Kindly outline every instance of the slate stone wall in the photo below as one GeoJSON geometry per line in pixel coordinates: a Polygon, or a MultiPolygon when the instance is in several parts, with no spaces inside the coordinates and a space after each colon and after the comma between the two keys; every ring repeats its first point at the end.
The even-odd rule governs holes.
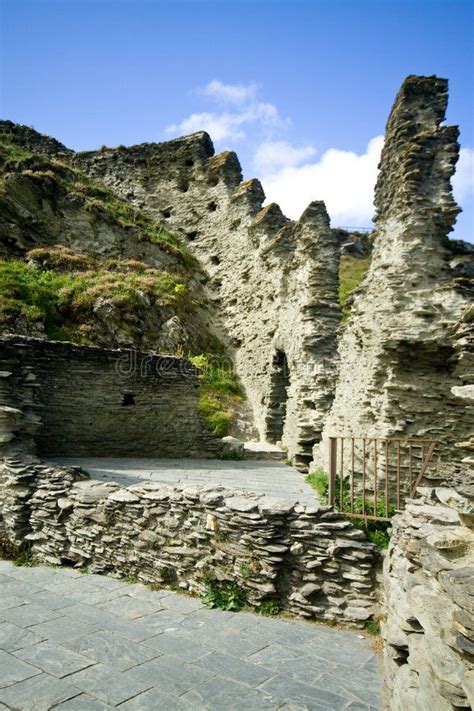
{"type": "Polygon", "coordinates": [[[0,369],[3,374],[0,384],[0,400],[3,416],[2,440],[12,446],[22,443],[24,448],[44,456],[127,456],[156,457],[215,456],[222,451],[222,446],[198,413],[199,383],[197,370],[186,360],[125,350],[110,350],[11,336],[0,339],[0,369]]]}
{"type": "Polygon", "coordinates": [[[325,507],[303,507],[294,502],[214,487],[170,487],[160,483],[149,482],[124,488],[117,484],[86,480],[78,471],[45,465],[31,458],[6,457],[0,465],[0,538],[11,546],[31,545],[33,555],[43,561],[55,564],[71,562],[105,572],[137,577],[141,582],[168,585],[203,595],[211,580],[215,584],[232,581],[246,591],[249,604],[257,606],[269,601],[299,616],[363,625],[372,614],[376,604],[374,575],[377,556],[375,547],[341,515],[325,507]]]}
{"type": "MultiPolygon", "coordinates": [[[[364,281],[354,293],[351,311],[339,345],[340,366],[333,404],[324,424],[322,441],[334,434],[376,437],[420,437],[438,439],[437,453],[446,461],[454,461],[461,456],[456,443],[467,439],[474,430],[474,412],[452,388],[472,382],[472,364],[462,357],[452,334],[466,307],[473,299],[473,254],[466,248],[464,256],[447,238],[459,211],[452,194],[451,183],[459,151],[457,127],[444,125],[448,96],[446,79],[411,76],[405,80],[397,96],[388,121],[375,194],[376,218],[371,265],[364,281]]],[[[327,464],[327,451],[318,445],[314,453],[315,465],[327,464]]]]}
{"type": "Polygon", "coordinates": [[[96,180],[103,181],[109,188],[167,225],[172,233],[180,237],[198,259],[203,271],[203,288],[209,304],[209,328],[224,343],[246,392],[254,425],[242,423],[241,437],[273,441],[281,439],[296,466],[305,469],[312,457],[313,444],[319,440],[322,427],[333,397],[337,362],[337,331],[341,318],[338,300],[338,271],[340,255],[340,234],[331,230],[324,202],[312,202],[296,223],[286,218],[277,204],[263,205],[265,195],[259,180],[242,181],[241,169],[235,152],[226,152],[216,155],[209,135],[201,132],[158,145],[150,143],[77,154],[75,160],[80,168],[96,180]],[[287,368],[285,389],[275,388],[275,361],[279,353],[284,354],[287,368]]]}
{"type": "Polygon", "coordinates": [[[394,517],[391,542],[384,568],[386,622],[384,626],[386,679],[390,694],[390,708],[394,711],[410,711],[414,709],[432,709],[438,711],[474,708],[474,554],[474,474],[470,465],[457,465],[456,481],[440,482],[436,486],[420,489],[421,496],[408,504],[403,514],[394,517]]]}

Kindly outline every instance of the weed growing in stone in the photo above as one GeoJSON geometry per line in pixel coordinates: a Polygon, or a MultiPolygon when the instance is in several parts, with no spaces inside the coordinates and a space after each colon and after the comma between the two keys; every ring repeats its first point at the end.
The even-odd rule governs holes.
{"type": "Polygon", "coordinates": [[[204,604],[210,608],[218,608],[227,611],[240,611],[247,605],[247,593],[244,589],[239,587],[234,581],[224,581],[220,582],[214,579],[208,577],[206,583],[206,593],[204,597],[204,604]]]}
{"type": "Polygon", "coordinates": [[[27,550],[22,552],[12,561],[15,566],[20,567],[33,567],[39,565],[40,561],[36,558],[35,558],[30,550],[27,550]]]}
{"type": "Polygon", "coordinates": [[[368,633],[374,636],[376,636],[380,635],[380,626],[377,620],[373,619],[366,621],[364,628],[368,633]]]}
{"type": "Polygon", "coordinates": [[[277,616],[280,612],[280,608],[277,602],[270,600],[261,603],[261,605],[255,607],[255,612],[264,616],[277,616]]]}
{"type": "MultiPolygon", "coordinates": [[[[374,502],[368,499],[363,501],[361,497],[355,497],[352,503],[353,509],[351,509],[350,492],[350,484],[347,478],[342,481],[343,494],[342,511],[347,513],[352,510],[357,514],[375,515],[389,517],[393,515],[396,510],[394,506],[385,507],[385,502],[381,501],[374,507],[374,502]]],[[[390,523],[385,521],[373,521],[363,518],[351,518],[351,523],[357,528],[364,531],[368,540],[373,543],[380,549],[386,549],[390,541],[390,523]]],[[[305,481],[314,488],[323,504],[327,504],[328,498],[329,479],[327,473],[320,467],[314,472],[309,473],[306,477],[305,481]]],[[[340,478],[336,475],[336,491],[340,491],[340,478]]]]}
{"type": "MultiPolygon", "coordinates": [[[[235,418],[235,411],[243,397],[243,391],[236,374],[231,361],[223,356],[207,353],[203,353],[189,358],[193,365],[200,369],[201,393],[199,404],[199,411],[201,415],[211,427],[215,436],[222,437],[228,434],[235,418]]],[[[223,458],[237,459],[229,454],[223,458]]]]}

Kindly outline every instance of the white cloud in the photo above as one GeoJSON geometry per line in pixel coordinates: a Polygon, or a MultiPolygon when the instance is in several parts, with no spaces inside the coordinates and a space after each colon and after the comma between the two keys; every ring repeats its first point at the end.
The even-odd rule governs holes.
{"type": "Polygon", "coordinates": [[[257,95],[258,88],[256,84],[226,84],[214,79],[198,91],[223,109],[219,111],[209,111],[191,114],[180,122],[169,126],[165,129],[168,134],[183,134],[204,130],[208,132],[213,140],[217,142],[227,139],[238,141],[244,140],[246,136],[244,127],[251,125],[258,129],[270,130],[283,126],[286,122],[279,114],[278,110],[273,104],[258,100],[257,95]]]}
{"type": "Polygon", "coordinates": [[[457,202],[462,204],[465,199],[474,193],[474,149],[465,147],[460,149],[459,159],[456,167],[456,171],[452,179],[452,183],[454,196],[457,202]]]}
{"type": "Polygon", "coordinates": [[[240,104],[246,102],[255,100],[258,88],[256,83],[252,83],[247,85],[243,84],[226,84],[218,80],[213,80],[199,90],[202,95],[207,96],[215,100],[225,103],[231,103],[240,104]]]}
{"type": "Polygon", "coordinates": [[[377,174],[377,168],[383,143],[383,136],[377,136],[370,141],[365,152],[360,155],[354,152],[341,150],[333,148],[326,151],[321,157],[319,161],[298,166],[293,164],[263,174],[262,182],[268,200],[278,203],[285,214],[292,218],[298,218],[311,200],[324,200],[334,226],[356,226],[363,227],[370,226],[374,211],[373,204],[373,195],[377,174]]]}
{"type": "Polygon", "coordinates": [[[261,144],[254,156],[254,165],[257,171],[263,173],[268,173],[286,167],[294,166],[298,165],[305,160],[315,155],[316,151],[313,146],[307,146],[298,148],[293,146],[288,141],[269,141],[261,144]]]}

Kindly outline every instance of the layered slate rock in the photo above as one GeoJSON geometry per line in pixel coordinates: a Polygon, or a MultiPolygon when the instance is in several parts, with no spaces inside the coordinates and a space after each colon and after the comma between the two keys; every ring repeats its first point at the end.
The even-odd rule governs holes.
{"type": "Polygon", "coordinates": [[[384,568],[386,623],[384,628],[386,677],[390,691],[391,707],[394,711],[406,711],[416,708],[429,708],[444,711],[472,708],[474,700],[474,533],[474,477],[472,469],[464,464],[456,466],[450,473],[450,479],[436,486],[420,489],[421,497],[410,502],[403,514],[394,517],[391,542],[384,568]]]}
{"type": "Polygon", "coordinates": [[[143,353],[133,350],[114,350],[75,345],[65,342],[54,342],[12,335],[0,338],[0,439],[3,443],[2,454],[21,451],[46,457],[63,455],[94,456],[112,455],[121,456],[183,456],[207,457],[222,454],[225,444],[214,436],[209,425],[202,419],[198,411],[199,389],[199,371],[185,359],[143,353]]]}
{"type": "Polygon", "coordinates": [[[90,567],[97,572],[108,572],[136,578],[142,582],[175,587],[202,595],[211,586],[234,583],[244,590],[249,604],[258,606],[268,602],[303,617],[346,622],[360,626],[373,614],[376,604],[374,571],[376,548],[341,515],[324,506],[302,506],[297,503],[225,488],[171,486],[150,482],[124,488],[114,483],[85,480],[81,473],[67,468],[41,465],[38,461],[7,457],[0,468],[1,513],[3,542],[17,548],[21,542],[31,546],[32,554],[40,560],[58,564],[67,562],[90,567]]]}
{"type": "Polygon", "coordinates": [[[340,320],[338,301],[338,270],[341,236],[331,231],[324,203],[312,203],[297,223],[287,219],[275,203],[262,207],[265,196],[259,180],[242,181],[241,169],[235,152],[216,154],[209,136],[201,132],[163,144],[145,144],[78,154],[75,159],[81,169],[157,219],[164,220],[171,231],[183,239],[205,270],[205,289],[211,308],[208,313],[210,327],[227,347],[232,356],[252,409],[256,432],[249,427],[242,433],[271,441],[282,441],[298,466],[307,467],[315,441],[319,440],[323,423],[332,399],[336,366],[336,333],[340,320]]]}
{"type": "MultiPolygon", "coordinates": [[[[454,328],[473,295],[472,272],[472,252],[459,250],[447,240],[459,209],[453,200],[450,182],[459,152],[457,127],[443,125],[448,97],[447,81],[436,77],[411,76],[405,80],[396,98],[387,126],[375,196],[376,214],[372,261],[366,278],[355,294],[349,319],[339,344],[340,369],[333,405],[324,427],[323,435],[384,436],[416,436],[439,440],[437,452],[444,458],[459,457],[456,442],[466,440],[474,429],[473,408],[465,410],[463,401],[452,388],[465,382],[467,369],[460,356],[460,349],[455,343],[454,328]]],[[[317,447],[314,458],[325,463],[325,454],[317,447]]]]}

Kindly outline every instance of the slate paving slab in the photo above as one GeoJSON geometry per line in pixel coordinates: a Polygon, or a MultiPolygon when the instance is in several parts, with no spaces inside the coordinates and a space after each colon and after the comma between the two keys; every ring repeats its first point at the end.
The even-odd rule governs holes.
{"type": "MultiPolygon", "coordinates": [[[[62,703],[55,707],[61,711],[102,711],[115,708],[107,704],[104,704],[86,694],[82,694],[62,703]]],[[[1,707],[0,711],[2,711],[1,707]]]]}
{"type": "Polygon", "coordinates": [[[0,688],[7,687],[25,679],[40,673],[40,669],[31,665],[25,663],[13,656],[1,650],[0,651],[0,688]]]}
{"type": "Polygon", "coordinates": [[[60,678],[95,664],[95,659],[76,653],[55,642],[46,641],[38,644],[29,646],[14,653],[16,657],[35,666],[44,671],[60,678]]]}
{"type": "Polygon", "coordinates": [[[0,649],[4,651],[13,652],[26,646],[40,642],[44,640],[44,636],[40,634],[7,622],[0,622],[0,649]]]}
{"type": "Polygon", "coordinates": [[[95,575],[83,575],[74,570],[42,567],[24,570],[0,560],[0,671],[0,709],[83,711],[100,711],[117,708],[123,711],[218,711],[274,709],[281,711],[380,711],[380,664],[368,641],[353,633],[296,620],[264,618],[251,613],[231,613],[204,608],[201,600],[167,590],[153,591],[140,584],[131,584],[95,575]]]}
{"type": "Polygon", "coordinates": [[[104,631],[98,632],[78,639],[71,643],[70,647],[74,649],[81,654],[96,662],[101,662],[121,671],[130,668],[159,656],[160,652],[123,638],[116,634],[104,631]]]}
{"type": "Polygon", "coordinates": [[[153,684],[148,681],[143,681],[140,676],[134,674],[129,670],[122,673],[103,664],[97,664],[93,666],[78,672],[68,677],[69,682],[82,691],[86,692],[98,700],[113,706],[116,706],[129,699],[150,688],[153,684]]]}
{"type": "Polygon", "coordinates": [[[61,702],[74,697],[80,693],[78,689],[66,681],[57,679],[45,673],[43,673],[20,682],[1,689],[0,690],[0,701],[9,707],[15,709],[21,709],[21,711],[47,711],[61,702]]]}
{"type": "Polygon", "coordinates": [[[254,689],[230,680],[215,678],[185,694],[182,699],[189,704],[189,708],[208,709],[215,711],[241,711],[245,709],[253,710],[276,709],[282,704],[274,701],[270,695],[261,690],[254,689]]]}

